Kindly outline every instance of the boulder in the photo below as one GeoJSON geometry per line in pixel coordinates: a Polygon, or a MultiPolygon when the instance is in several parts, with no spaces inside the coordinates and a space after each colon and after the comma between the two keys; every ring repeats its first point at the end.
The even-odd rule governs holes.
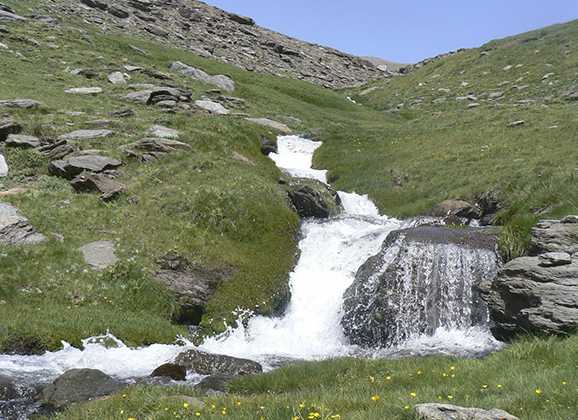
{"type": "Polygon", "coordinates": [[[564,265],[568,265],[572,263],[572,257],[568,254],[564,252],[550,252],[552,253],[547,253],[539,255],[539,265],[542,267],[556,267],[564,265]]]}
{"type": "Polygon", "coordinates": [[[0,100],[0,109],[4,108],[13,109],[34,109],[39,108],[42,104],[37,101],[29,99],[16,99],[12,100],[0,100]]]}
{"type": "Polygon", "coordinates": [[[286,125],[282,123],[266,118],[246,118],[247,121],[266,127],[271,128],[284,134],[288,134],[292,133],[292,129],[286,125]]]}
{"type": "Polygon", "coordinates": [[[77,75],[82,76],[88,79],[94,79],[98,77],[99,73],[95,70],[91,69],[77,68],[70,71],[71,75],[77,75]]]}
{"type": "Polygon", "coordinates": [[[13,381],[9,376],[0,375],[0,401],[6,401],[17,398],[18,394],[15,383],[13,381]]]}
{"type": "Polygon", "coordinates": [[[270,139],[264,136],[262,136],[260,140],[260,148],[262,153],[266,156],[267,156],[272,153],[277,153],[278,149],[276,141],[270,139]]]}
{"type": "Polygon", "coordinates": [[[439,328],[468,328],[474,326],[486,326],[488,322],[488,310],[477,289],[482,282],[494,280],[498,272],[499,258],[496,251],[497,238],[482,229],[466,228],[451,228],[440,226],[421,226],[392,232],[386,238],[379,253],[366,261],[359,269],[352,284],[344,294],[344,316],[341,322],[346,336],[352,344],[368,347],[390,347],[401,343],[412,337],[423,335],[432,335],[439,328]]]}
{"type": "Polygon", "coordinates": [[[136,115],[135,111],[129,108],[124,108],[126,109],[121,109],[114,111],[113,111],[108,114],[112,117],[119,118],[127,118],[132,117],[136,115]]]}
{"type": "Polygon", "coordinates": [[[104,129],[92,130],[78,130],[59,136],[59,140],[73,141],[74,140],[90,140],[100,138],[111,137],[114,133],[113,131],[104,129]]]}
{"type": "Polygon", "coordinates": [[[97,192],[101,194],[101,199],[106,202],[111,201],[119,197],[120,194],[126,190],[126,186],[102,174],[82,173],[74,178],[71,182],[72,187],[76,192],[81,193],[97,192]]]}
{"type": "Polygon", "coordinates": [[[160,125],[154,125],[149,129],[149,133],[154,137],[156,138],[167,139],[177,139],[179,138],[179,134],[178,130],[173,129],[160,125]]]}
{"type": "Polygon", "coordinates": [[[162,377],[169,378],[176,381],[185,381],[187,372],[186,373],[186,368],[180,365],[171,363],[167,363],[158,367],[151,373],[151,377],[162,377]]]}
{"type": "Polygon", "coordinates": [[[255,22],[252,18],[232,13],[226,13],[230,20],[243,25],[254,26],[255,26],[255,22]]]}
{"type": "Polygon", "coordinates": [[[97,241],[84,245],[79,249],[83,256],[85,262],[96,270],[103,270],[114,265],[119,261],[115,253],[115,244],[111,241],[97,241]]]}
{"type": "Polygon", "coordinates": [[[188,370],[201,375],[228,375],[235,376],[262,373],[262,366],[258,363],[250,360],[215,354],[202,352],[197,350],[189,350],[178,355],[174,363],[184,366],[188,370]]]}
{"type": "Polygon", "coordinates": [[[117,72],[110,73],[107,78],[109,82],[115,85],[123,85],[127,83],[124,75],[122,72],[116,71],[117,72]]]}
{"type": "Polygon", "coordinates": [[[461,200],[455,200],[451,199],[442,202],[435,206],[431,213],[432,216],[436,217],[440,217],[455,216],[460,218],[475,219],[479,219],[481,216],[481,211],[478,207],[471,204],[465,201],[461,200]]]}
{"type": "Polygon", "coordinates": [[[159,138],[145,138],[136,142],[123,146],[123,150],[129,157],[133,157],[143,162],[148,162],[159,158],[167,154],[192,149],[192,147],[185,143],[174,140],[159,138]]]}
{"type": "Polygon", "coordinates": [[[22,130],[22,126],[10,118],[4,118],[0,120],[0,142],[4,142],[8,137],[9,135],[14,134],[19,134],[22,130]]]}
{"type": "Polygon", "coordinates": [[[154,87],[128,94],[125,98],[130,101],[148,105],[157,105],[161,102],[167,101],[184,102],[190,102],[192,94],[191,92],[180,89],[168,87],[154,87]]]}
{"type": "Polygon", "coordinates": [[[78,88],[70,88],[65,90],[65,92],[70,94],[87,95],[95,95],[103,92],[103,89],[99,87],[82,87],[78,88]]]}
{"type": "Polygon", "coordinates": [[[209,269],[194,263],[188,261],[179,255],[170,253],[159,260],[160,270],[156,272],[154,278],[175,294],[179,307],[179,311],[175,316],[177,322],[189,325],[199,325],[207,303],[214,294],[221,283],[229,279],[232,274],[232,270],[228,268],[222,269],[209,269]]]}
{"type": "Polygon", "coordinates": [[[233,92],[235,89],[235,82],[227,76],[223,75],[210,75],[202,70],[185,64],[181,62],[173,62],[170,66],[171,70],[179,72],[201,82],[216,86],[221,89],[227,92],[233,92]]]}
{"type": "Polygon", "coordinates": [[[502,410],[496,409],[487,410],[478,408],[468,408],[445,404],[428,403],[430,404],[419,404],[414,407],[414,410],[418,419],[423,420],[519,420],[518,418],[502,410]]]}
{"type": "Polygon", "coordinates": [[[288,197],[301,218],[326,218],[337,215],[342,209],[340,199],[336,191],[329,186],[319,181],[309,179],[297,178],[291,180],[287,187],[288,197]]]}
{"type": "Polygon", "coordinates": [[[566,256],[562,257],[563,265],[559,264],[560,258],[555,258],[556,264],[552,265],[552,256],[543,258],[539,257],[523,257],[515,259],[506,264],[495,281],[483,287],[484,296],[487,301],[493,323],[492,331],[499,340],[509,340],[518,335],[529,333],[533,334],[566,335],[575,331],[578,327],[578,259],[573,259],[568,265],[566,256]]]}
{"type": "Polygon", "coordinates": [[[226,115],[230,113],[224,106],[219,103],[208,100],[198,100],[194,102],[197,107],[209,112],[209,113],[219,115],[226,115]]]}
{"type": "Polygon", "coordinates": [[[121,161],[96,154],[92,155],[84,155],[71,157],[65,160],[60,160],[52,161],[49,165],[49,172],[53,175],[69,179],[72,179],[85,171],[89,172],[98,173],[107,170],[117,168],[122,165],[121,161]]]}
{"type": "Polygon", "coordinates": [[[71,154],[75,151],[74,147],[68,144],[66,140],[60,140],[58,141],[49,143],[38,148],[39,152],[45,156],[50,159],[56,160],[60,160],[71,154]]]}
{"type": "Polygon", "coordinates": [[[36,148],[42,145],[41,140],[36,137],[32,136],[15,134],[12,134],[7,137],[5,145],[8,147],[21,148],[23,149],[30,148],[36,148]]]}
{"type": "Polygon", "coordinates": [[[42,390],[39,397],[42,403],[53,407],[59,409],[63,408],[70,404],[85,401],[110,395],[117,392],[123,388],[123,384],[102,372],[94,369],[73,369],[66,372],[49,385],[42,390]]]}
{"type": "Polygon", "coordinates": [[[550,220],[540,221],[532,231],[530,247],[530,254],[535,256],[543,253],[554,252],[563,252],[571,254],[578,253],[578,224],[570,222],[572,218],[567,218],[562,221],[556,220],[550,220]]]}
{"type": "Polygon", "coordinates": [[[41,243],[47,240],[45,236],[39,233],[20,212],[18,209],[7,203],[0,202],[0,244],[5,245],[32,245],[41,243]]]}

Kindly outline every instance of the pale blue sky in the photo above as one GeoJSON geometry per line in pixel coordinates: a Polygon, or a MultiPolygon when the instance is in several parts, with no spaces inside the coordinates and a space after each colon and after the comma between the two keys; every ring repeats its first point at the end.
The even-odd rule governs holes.
{"type": "Polygon", "coordinates": [[[215,5],[224,9],[253,17],[259,25],[305,40],[335,47],[341,50],[359,55],[371,55],[406,63],[413,62],[461,47],[476,47],[490,40],[520,33],[557,23],[578,19],[578,0],[406,0],[402,1],[370,0],[207,0],[209,4],[215,5]]]}

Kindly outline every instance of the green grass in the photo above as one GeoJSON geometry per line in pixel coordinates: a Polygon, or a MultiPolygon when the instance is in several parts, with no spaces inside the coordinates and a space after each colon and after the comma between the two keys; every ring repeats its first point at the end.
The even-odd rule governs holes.
{"type": "MultiPolygon", "coordinates": [[[[412,408],[418,403],[437,402],[484,408],[501,408],[525,420],[572,420],[578,412],[578,359],[578,337],[566,339],[525,339],[502,351],[480,360],[468,360],[438,357],[383,360],[344,359],[319,362],[298,363],[267,374],[240,379],[233,383],[231,395],[221,398],[202,398],[206,403],[206,409],[199,411],[204,419],[223,418],[222,409],[226,407],[227,416],[238,420],[263,418],[268,420],[307,419],[310,413],[320,413],[322,419],[329,419],[338,414],[342,420],[383,419],[393,420],[413,419],[412,408]]],[[[112,398],[72,408],[56,418],[60,420],[101,418],[122,420],[131,417],[141,419],[196,418],[194,408],[187,409],[179,402],[170,403],[162,398],[167,395],[196,395],[191,388],[181,387],[167,389],[139,387],[130,389],[112,398]]]]}

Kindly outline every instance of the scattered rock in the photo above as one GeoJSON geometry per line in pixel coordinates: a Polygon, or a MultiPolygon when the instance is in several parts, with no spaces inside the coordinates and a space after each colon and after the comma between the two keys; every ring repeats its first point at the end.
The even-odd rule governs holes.
{"type": "Polygon", "coordinates": [[[252,18],[232,13],[227,13],[227,16],[233,21],[243,25],[254,26],[255,26],[255,22],[252,18]]]}
{"type": "Polygon", "coordinates": [[[272,153],[277,153],[278,149],[276,141],[270,139],[266,137],[262,136],[260,140],[261,152],[266,156],[267,156],[272,153]]]}
{"type": "Polygon", "coordinates": [[[564,217],[561,221],[562,224],[578,224],[578,215],[571,215],[564,217]]]}
{"type": "Polygon", "coordinates": [[[556,267],[571,264],[572,262],[572,257],[568,254],[564,252],[550,252],[552,253],[547,253],[539,255],[539,259],[540,261],[539,265],[542,267],[556,267]]]}
{"type": "Polygon", "coordinates": [[[133,143],[129,144],[123,147],[124,152],[130,157],[136,158],[143,162],[148,162],[159,158],[167,154],[179,151],[192,149],[191,145],[174,140],[158,138],[145,138],[133,143]]]}
{"type": "Polygon", "coordinates": [[[442,202],[435,206],[431,213],[432,216],[437,217],[441,217],[454,216],[460,218],[474,219],[478,219],[482,216],[481,211],[478,207],[467,202],[462,200],[458,200],[450,199],[442,202]]]}
{"type": "Polygon", "coordinates": [[[59,160],[63,159],[75,151],[74,147],[68,144],[66,140],[60,140],[58,141],[49,143],[45,145],[38,148],[38,151],[48,158],[54,160],[59,160]]]}
{"type": "Polygon", "coordinates": [[[230,111],[228,110],[219,103],[208,100],[198,100],[194,102],[196,106],[213,114],[222,115],[226,115],[230,113],[230,111]]]}
{"type": "Polygon", "coordinates": [[[181,62],[173,62],[170,67],[172,71],[178,71],[183,74],[191,77],[196,80],[209,84],[216,86],[221,89],[227,92],[233,92],[235,89],[235,83],[232,79],[227,76],[223,75],[210,75],[203,71],[197,68],[189,66],[181,62]]]}
{"type": "Polygon", "coordinates": [[[157,36],[164,37],[168,37],[169,33],[170,32],[156,25],[150,24],[149,24],[145,26],[145,30],[150,33],[157,36]]]}
{"type": "Polygon", "coordinates": [[[0,108],[19,109],[34,109],[39,108],[42,104],[37,101],[29,99],[15,99],[13,100],[0,100],[0,108]]]}
{"type": "Polygon", "coordinates": [[[108,137],[113,135],[114,131],[103,129],[100,130],[79,130],[59,136],[59,140],[73,141],[74,140],[90,140],[100,138],[108,137]]]}
{"type": "Polygon", "coordinates": [[[59,409],[73,403],[81,402],[110,395],[122,389],[123,385],[118,381],[98,370],[90,369],[72,369],[62,375],[41,391],[40,399],[43,403],[59,409]]]}
{"type": "Polygon", "coordinates": [[[178,130],[173,129],[160,125],[154,125],[154,126],[150,128],[149,133],[153,136],[157,138],[168,139],[177,139],[179,138],[179,134],[178,130]]]}
{"type": "Polygon", "coordinates": [[[74,69],[69,72],[73,75],[79,75],[84,77],[88,79],[94,79],[98,77],[99,73],[96,71],[92,69],[85,69],[77,68],[79,69],[74,69]]]}
{"type": "Polygon", "coordinates": [[[326,218],[337,215],[341,210],[341,202],[336,191],[327,185],[319,181],[313,180],[296,178],[298,179],[292,179],[287,188],[289,197],[299,216],[303,218],[326,218]]]}
{"type": "Polygon", "coordinates": [[[74,178],[71,182],[72,187],[76,192],[80,193],[99,192],[101,195],[101,199],[106,202],[111,201],[119,197],[121,193],[125,191],[126,186],[114,180],[107,176],[100,174],[82,173],[74,178]]]}
{"type": "Polygon", "coordinates": [[[151,373],[151,377],[166,377],[176,381],[185,381],[187,372],[186,373],[186,368],[177,364],[167,363],[162,365],[157,368],[151,373]]]}
{"type": "Polygon", "coordinates": [[[517,120],[519,121],[515,121],[508,124],[508,127],[512,127],[511,128],[515,127],[519,127],[525,125],[525,121],[523,120],[517,120]]]}
{"type": "Polygon", "coordinates": [[[7,203],[0,202],[0,244],[7,245],[33,245],[41,243],[47,240],[45,236],[39,233],[19,211],[17,208],[7,203]]]}
{"type": "Polygon", "coordinates": [[[0,10],[0,22],[3,21],[24,21],[27,19],[23,17],[13,13],[7,12],[9,11],[0,10]]]}
{"type": "Polygon", "coordinates": [[[84,261],[94,269],[97,270],[103,270],[114,265],[119,261],[115,253],[115,244],[111,241],[98,241],[81,246],[80,250],[83,255],[84,261]]]}
{"type": "Polygon", "coordinates": [[[153,88],[135,92],[129,94],[124,98],[130,101],[148,105],[158,105],[162,102],[173,101],[176,103],[181,102],[190,102],[192,94],[189,92],[179,89],[167,87],[153,87],[153,88]]]}
{"type": "Polygon", "coordinates": [[[155,275],[155,279],[166,287],[175,294],[179,308],[179,312],[175,316],[177,322],[190,325],[198,325],[205,311],[205,306],[214,294],[221,283],[228,280],[232,274],[232,270],[228,268],[222,269],[209,269],[197,264],[191,263],[179,255],[170,253],[159,261],[160,269],[155,275]]]}
{"type": "Polygon", "coordinates": [[[112,15],[119,18],[124,19],[129,18],[130,14],[127,10],[116,5],[111,4],[108,8],[108,12],[112,15]]]}
{"type": "Polygon", "coordinates": [[[262,373],[263,370],[260,364],[251,360],[236,358],[228,356],[202,352],[197,350],[189,350],[177,356],[175,363],[183,366],[195,373],[203,375],[230,375],[235,376],[262,373]]]}
{"type": "Polygon", "coordinates": [[[19,134],[22,130],[22,126],[10,118],[4,118],[0,120],[0,142],[4,142],[10,134],[19,134]]]}
{"type": "Polygon", "coordinates": [[[578,253],[578,224],[570,223],[565,223],[561,221],[553,220],[541,221],[532,229],[532,233],[530,247],[530,254],[535,256],[540,254],[552,252],[564,252],[572,255],[578,253]]]}
{"type": "Polygon", "coordinates": [[[108,113],[111,117],[120,118],[127,118],[135,116],[136,114],[134,110],[128,108],[122,109],[108,113]]]}
{"type": "Polygon", "coordinates": [[[502,410],[496,409],[488,410],[476,408],[466,408],[452,405],[431,403],[429,404],[419,404],[414,407],[415,412],[419,420],[519,420],[518,418],[502,410]]]}
{"type": "Polygon", "coordinates": [[[288,126],[279,122],[266,118],[246,118],[247,121],[267,127],[278,131],[285,134],[289,134],[293,132],[288,126]]]}
{"type": "Polygon", "coordinates": [[[65,92],[70,94],[87,95],[95,95],[103,92],[102,88],[98,87],[83,87],[79,88],[74,88],[66,89],[65,92]]]}
{"type": "Polygon", "coordinates": [[[73,156],[65,160],[52,161],[49,165],[49,172],[53,175],[69,179],[72,179],[85,171],[96,173],[102,172],[106,170],[117,168],[122,165],[121,161],[104,156],[96,154],[92,155],[73,156]]]}
{"type": "Polygon", "coordinates": [[[22,149],[29,148],[36,148],[42,145],[41,140],[37,138],[32,136],[15,134],[8,135],[6,142],[6,147],[24,148],[22,149]]]}
{"type": "Polygon", "coordinates": [[[117,71],[117,72],[110,73],[107,78],[109,82],[115,85],[122,85],[127,83],[125,77],[123,73],[117,71]]]}

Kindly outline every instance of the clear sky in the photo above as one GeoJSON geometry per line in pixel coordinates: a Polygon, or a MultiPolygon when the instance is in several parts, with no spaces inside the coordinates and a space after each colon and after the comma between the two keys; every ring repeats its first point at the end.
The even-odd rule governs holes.
{"type": "Polygon", "coordinates": [[[211,4],[226,10],[253,17],[259,25],[308,41],[334,47],[353,54],[374,56],[405,63],[410,63],[463,47],[477,47],[490,40],[520,33],[557,23],[578,19],[578,0],[346,0],[205,0],[211,4]]]}

